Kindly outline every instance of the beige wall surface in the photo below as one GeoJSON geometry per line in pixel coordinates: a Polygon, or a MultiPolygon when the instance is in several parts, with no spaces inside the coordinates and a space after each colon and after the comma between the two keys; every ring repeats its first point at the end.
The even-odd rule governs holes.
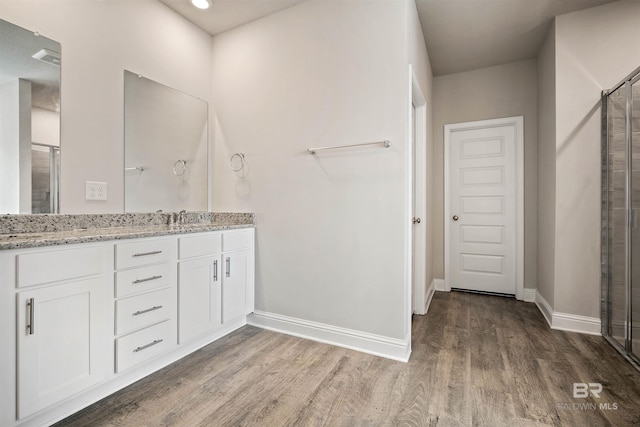
{"type": "Polygon", "coordinates": [[[0,5],[0,18],[60,42],[62,50],[61,83],[61,213],[96,213],[123,212],[124,164],[123,71],[127,69],[207,101],[211,94],[211,37],[157,0],[110,1],[62,0],[50,1],[1,0],[0,5]],[[86,180],[107,182],[109,199],[105,202],[84,201],[86,180]]]}
{"type": "Polygon", "coordinates": [[[2,153],[0,157],[0,207],[4,213],[16,213],[20,212],[20,172],[21,165],[20,152],[20,124],[25,115],[21,113],[19,106],[24,104],[20,99],[22,80],[16,80],[0,85],[0,113],[3,119],[0,123],[0,149],[2,153]]]}
{"type": "Polygon", "coordinates": [[[213,96],[216,116],[214,202],[215,210],[248,210],[257,213],[256,310],[273,313],[403,340],[407,338],[408,310],[405,282],[407,199],[408,89],[407,4],[382,0],[362,2],[327,2],[319,0],[306,2],[214,37],[213,50],[213,96]],[[314,156],[305,151],[309,148],[386,140],[393,144],[387,150],[379,146],[322,152],[314,156]],[[247,167],[244,173],[234,173],[229,166],[229,157],[238,151],[245,154],[247,167]]]}
{"type": "Polygon", "coordinates": [[[553,26],[548,33],[537,58],[538,70],[538,244],[538,292],[553,308],[554,300],[555,252],[556,163],[556,140],[555,136],[556,118],[555,59],[555,31],[553,26]]]}
{"type": "Polygon", "coordinates": [[[600,143],[600,92],[616,84],[640,64],[640,0],[627,0],[613,3],[557,17],[555,26],[556,52],[556,198],[555,232],[555,294],[554,311],[599,318],[600,314],[600,143]]]}
{"type": "Polygon", "coordinates": [[[525,288],[536,288],[537,278],[537,89],[537,67],[535,59],[471,71],[435,77],[433,102],[434,106],[434,125],[433,181],[434,185],[433,204],[434,208],[433,223],[433,249],[434,277],[444,279],[444,156],[443,149],[444,133],[443,126],[447,124],[514,116],[524,116],[524,156],[525,168],[524,172],[525,214],[525,251],[524,284],[525,288]]]}
{"type": "Polygon", "coordinates": [[[433,82],[430,61],[428,56],[424,37],[418,16],[415,1],[408,1],[408,22],[409,62],[412,66],[426,102],[426,144],[422,149],[416,148],[416,155],[423,155],[426,166],[425,174],[415,177],[424,181],[425,194],[416,196],[416,203],[422,203],[422,209],[415,212],[422,217],[422,223],[417,227],[424,227],[424,246],[426,257],[424,261],[424,268],[425,290],[432,283],[434,276],[433,269],[432,236],[433,198],[433,180],[432,176],[433,146],[433,111],[434,107],[432,102],[433,82]]]}

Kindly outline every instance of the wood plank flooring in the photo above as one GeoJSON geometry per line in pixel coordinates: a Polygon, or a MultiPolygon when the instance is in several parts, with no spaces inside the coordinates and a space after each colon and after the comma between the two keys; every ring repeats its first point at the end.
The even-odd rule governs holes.
{"type": "Polygon", "coordinates": [[[602,337],[591,336],[550,330],[535,305],[501,297],[453,292],[436,293],[427,316],[414,316],[412,336],[413,353],[407,364],[247,326],[60,422],[57,426],[405,426],[627,426],[640,425],[640,373],[624,360],[602,337]],[[573,399],[573,382],[601,383],[604,388],[599,398],[573,399]],[[601,409],[602,404],[617,409],[601,409]]]}

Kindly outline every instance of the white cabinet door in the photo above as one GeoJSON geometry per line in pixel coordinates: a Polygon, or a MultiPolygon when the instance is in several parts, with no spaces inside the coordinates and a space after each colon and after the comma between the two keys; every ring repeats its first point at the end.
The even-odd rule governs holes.
{"type": "Polygon", "coordinates": [[[17,351],[18,361],[18,418],[22,419],[47,406],[62,400],[102,380],[105,373],[105,353],[103,343],[108,342],[104,326],[104,301],[102,293],[103,277],[97,277],[18,293],[17,351]]]}
{"type": "Polygon", "coordinates": [[[247,272],[249,256],[249,250],[237,251],[239,252],[223,253],[223,260],[222,297],[222,321],[223,323],[240,318],[246,314],[246,292],[248,272],[247,272]]]}
{"type": "Polygon", "coordinates": [[[212,256],[198,259],[181,261],[178,266],[178,326],[179,330],[178,339],[181,344],[219,326],[221,321],[220,306],[220,299],[221,291],[220,287],[222,272],[219,256],[212,256]]]}

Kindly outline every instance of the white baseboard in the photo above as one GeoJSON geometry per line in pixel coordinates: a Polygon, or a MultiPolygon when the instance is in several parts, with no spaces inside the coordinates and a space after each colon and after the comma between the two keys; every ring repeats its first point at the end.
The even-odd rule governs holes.
{"type": "Polygon", "coordinates": [[[426,295],[425,302],[426,300],[424,312],[425,314],[427,313],[434,295],[436,290],[435,284],[435,280],[431,282],[431,283],[426,291],[426,295]]]}
{"type": "Polygon", "coordinates": [[[247,317],[247,323],[254,326],[311,340],[334,345],[404,362],[408,362],[411,351],[410,337],[406,337],[404,340],[391,338],[359,331],[277,314],[257,311],[247,317]]]}
{"type": "Polygon", "coordinates": [[[538,308],[542,314],[550,328],[552,328],[552,322],[553,310],[548,302],[544,299],[540,293],[536,293],[535,299],[535,303],[538,308]]]}
{"type": "MultiPolygon", "coordinates": [[[[523,301],[528,302],[535,302],[540,311],[551,329],[594,335],[601,335],[601,320],[597,318],[559,312],[555,312],[549,303],[538,293],[536,289],[528,288],[524,288],[523,293],[523,301]]],[[[440,279],[434,279],[432,284],[436,291],[445,291],[444,280],[440,279]]]]}
{"type": "Polygon", "coordinates": [[[562,330],[564,331],[575,332],[592,335],[601,335],[601,320],[598,318],[584,316],[566,313],[554,312],[553,317],[553,324],[552,329],[562,330]]]}
{"type": "Polygon", "coordinates": [[[536,300],[536,296],[537,292],[536,289],[526,288],[524,288],[523,293],[523,301],[528,302],[535,302],[536,300]]]}
{"type": "Polygon", "coordinates": [[[558,312],[554,311],[550,305],[537,291],[535,297],[535,302],[551,329],[594,335],[601,335],[601,319],[597,318],[567,313],[558,312]]]}

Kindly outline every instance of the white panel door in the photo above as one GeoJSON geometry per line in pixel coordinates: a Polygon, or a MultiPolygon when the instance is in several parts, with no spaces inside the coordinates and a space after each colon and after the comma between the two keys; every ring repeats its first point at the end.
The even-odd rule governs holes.
{"type": "Polygon", "coordinates": [[[517,197],[519,176],[517,156],[519,130],[513,123],[503,124],[486,121],[469,123],[466,127],[462,124],[448,129],[448,204],[448,231],[449,287],[469,290],[510,294],[516,294],[517,272],[517,224],[518,202],[517,197]]]}
{"type": "Polygon", "coordinates": [[[249,255],[247,251],[237,251],[239,252],[223,253],[222,301],[222,320],[223,324],[240,318],[246,314],[246,291],[248,272],[247,273],[249,255]]]}
{"type": "Polygon", "coordinates": [[[178,342],[182,344],[221,325],[221,268],[219,256],[213,256],[189,260],[181,261],[178,266],[178,298],[179,304],[178,313],[178,342]]]}

